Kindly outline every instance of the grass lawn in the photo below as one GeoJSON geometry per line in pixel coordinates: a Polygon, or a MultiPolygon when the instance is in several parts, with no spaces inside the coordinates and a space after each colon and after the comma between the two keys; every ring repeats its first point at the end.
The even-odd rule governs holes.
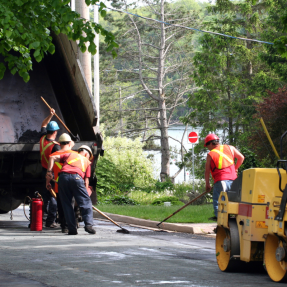
{"type": "MultiPolygon", "coordinates": [[[[173,206],[167,207],[163,206],[141,205],[120,205],[102,204],[96,207],[104,212],[130,216],[138,218],[147,219],[156,221],[160,221],[167,217],[182,206],[173,206]]],[[[209,221],[208,218],[213,216],[213,207],[212,203],[207,205],[196,205],[188,206],[166,221],[172,223],[211,223],[215,221],[209,221]]]]}

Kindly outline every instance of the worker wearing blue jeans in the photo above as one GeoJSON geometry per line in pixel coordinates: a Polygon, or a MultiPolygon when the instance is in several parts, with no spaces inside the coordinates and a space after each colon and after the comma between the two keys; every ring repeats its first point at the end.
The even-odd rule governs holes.
{"type": "Polygon", "coordinates": [[[62,168],[59,174],[58,186],[59,190],[59,194],[61,201],[69,232],[67,233],[70,235],[78,235],[76,222],[72,205],[72,198],[75,197],[75,199],[82,212],[82,217],[85,224],[85,231],[94,235],[96,232],[93,228],[93,215],[92,204],[89,196],[87,190],[89,186],[89,178],[91,175],[91,161],[93,157],[91,149],[88,146],[84,145],[78,149],[78,154],[70,150],[63,154],[50,155],[46,179],[46,186],[49,191],[51,188],[50,182],[53,176],[51,170],[55,161],[63,164],[62,168]]]}
{"type": "Polygon", "coordinates": [[[59,194],[62,204],[63,209],[67,223],[68,227],[69,233],[73,233],[77,234],[77,225],[76,223],[74,209],[72,205],[72,201],[73,195],[77,203],[81,209],[81,214],[86,227],[93,227],[93,216],[92,205],[91,200],[89,196],[83,179],[80,175],[76,174],[62,173],[61,172],[59,176],[59,194]]]}
{"type": "Polygon", "coordinates": [[[214,134],[208,134],[204,141],[204,147],[208,148],[209,152],[207,155],[205,167],[205,172],[206,192],[211,191],[210,178],[211,173],[214,182],[213,193],[213,198],[214,216],[208,219],[217,221],[218,203],[218,199],[221,191],[230,191],[232,183],[237,177],[237,173],[239,168],[244,161],[244,157],[234,146],[228,145],[220,145],[218,136],[214,134]]]}
{"type": "Polygon", "coordinates": [[[227,191],[231,190],[231,186],[233,182],[233,180],[224,180],[216,182],[213,186],[213,202],[214,212],[214,216],[217,217],[218,207],[218,202],[220,193],[223,191],[227,192],[227,191]]]}

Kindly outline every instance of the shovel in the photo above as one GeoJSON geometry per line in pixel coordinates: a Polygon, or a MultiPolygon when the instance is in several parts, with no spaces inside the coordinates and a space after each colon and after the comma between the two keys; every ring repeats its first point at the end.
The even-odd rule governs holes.
{"type": "MultiPolygon", "coordinates": [[[[64,123],[55,112],[55,115],[57,118],[61,123],[64,127],[70,134],[73,138],[73,140],[78,141],[80,141],[79,135],[76,136],[75,137],[64,123]]],[[[43,101],[47,106],[50,110],[52,109],[49,105],[42,96],[41,98],[43,101]]]]}

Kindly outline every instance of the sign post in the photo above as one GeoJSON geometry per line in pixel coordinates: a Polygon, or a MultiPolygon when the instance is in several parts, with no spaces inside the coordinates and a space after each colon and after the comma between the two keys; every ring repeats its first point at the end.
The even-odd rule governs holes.
{"type": "Polygon", "coordinates": [[[195,132],[190,132],[188,135],[188,143],[191,143],[192,145],[192,158],[193,174],[193,192],[195,191],[194,184],[195,175],[194,174],[194,144],[198,143],[198,134],[195,132]]]}

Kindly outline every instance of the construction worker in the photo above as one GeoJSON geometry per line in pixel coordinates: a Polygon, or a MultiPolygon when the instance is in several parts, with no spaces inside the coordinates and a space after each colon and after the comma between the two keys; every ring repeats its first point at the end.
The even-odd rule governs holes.
{"type": "MultiPolygon", "coordinates": [[[[59,220],[62,230],[63,233],[68,233],[68,229],[65,218],[60,197],[58,194],[58,182],[59,172],[61,171],[63,164],[59,162],[55,162],[53,169],[54,178],[56,182],[54,189],[57,195],[57,204],[58,210],[59,220]]],[[[51,154],[50,156],[59,155],[67,153],[67,151],[76,153],[77,155],[77,152],[71,150],[74,145],[74,143],[71,138],[67,133],[63,133],[59,138],[58,141],[60,144],[61,149],[51,154]]]]}
{"type": "Polygon", "coordinates": [[[205,172],[206,191],[211,191],[210,180],[210,172],[214,181],[213,192],[213,197],[214,217],[208,219],[217,221],[218,199],[221,191],[229,191],[231,187],[232,183],[237,177],[237,173],[239,168],[244,160],[244,156],[234,147],[230,145],[220,145],[218,136],[214,134],[208,134],[205,139],[204,143],[204,147],[208,148],[210,152],[208,154],[206,159],[205,172]],[[236,166],[234,161],[235,157],[237,159],[236,166]]]}
{"type": "MultiPolygon", "coordinates": [[[[42,167],[42,178],[44,179],[46,175],[47,171],[48,162],[50,154],[57,151],[61,149],[59,143],[55,141],[59,127],[56,121],[50,121],[55,113],[55,109],[50,109],[50,115],[43,120],[41,127],[40,150],[41,161],[42,167]]],[[[55,222],[57,214],[57,202],[56,200],[45,187],[42,195],[44,202],[44,207],[46,210],[48,215],[47,215],[45,227],[56,228],[57,226],[55,222]]]]}
{"type": "Polygon", "coordinates": [[[68,151],[64,154],[50,156],[46,178],[46,185],[47,189],[51,188],[50,180],[53,178],[51,169],[56,161],[64,164],[59,175],[59,193],[68,227],[68,235],[77,235],[77,228],[72,201],[73,195],[82,212],[82,217],[85,224],[85,231],[92,234],[96,233],[95,229],[93,229],[93,213],[91,200],[87,191],[89,184],[89,178],[91,175],[91,167],[92,151],[88,146],[82,145],[78,150],[78,154],[68,151]]]}

